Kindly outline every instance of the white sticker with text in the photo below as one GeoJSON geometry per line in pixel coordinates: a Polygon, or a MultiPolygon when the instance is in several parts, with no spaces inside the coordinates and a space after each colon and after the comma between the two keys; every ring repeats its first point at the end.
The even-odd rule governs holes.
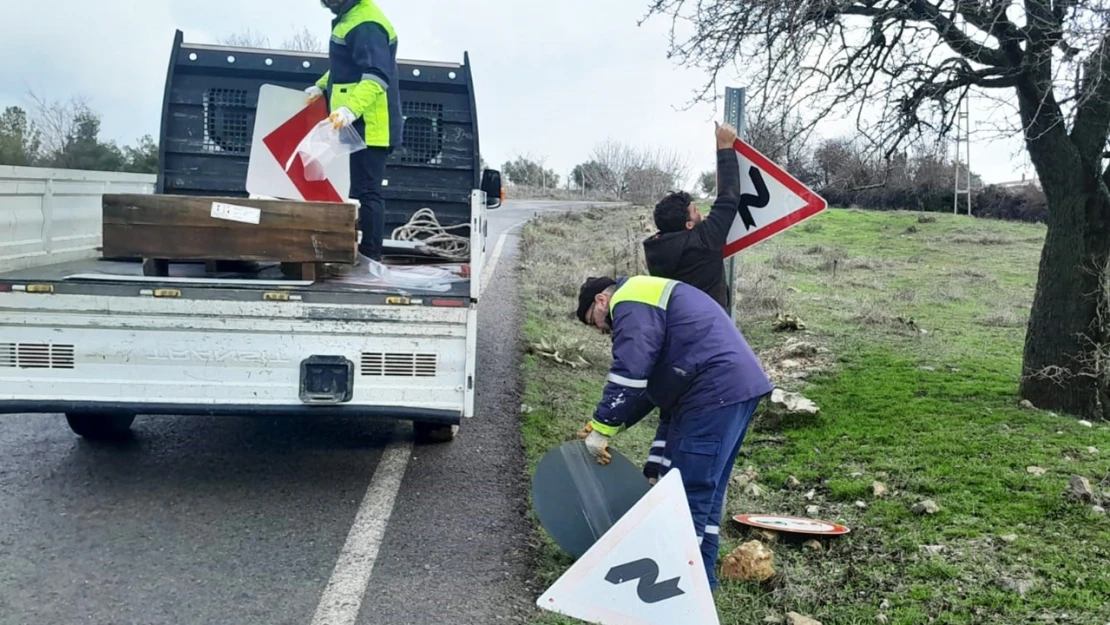
{"type": "Polygon", "coordinates": [[[260,221],[261,210],[257,208],[241,206],[217,202],[212,202],[211,217],[216,218],[258,225],[260,221]]]}

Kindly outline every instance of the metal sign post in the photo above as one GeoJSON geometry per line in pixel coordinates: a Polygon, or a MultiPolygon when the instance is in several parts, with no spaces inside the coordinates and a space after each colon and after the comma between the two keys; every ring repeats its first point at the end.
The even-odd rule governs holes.
{"type": "MultiPolygon", "coordinates": [[[[745,139],[745,116],[746,88],[740,88],[726,87],[725,94],[725,105],[724,122],[730,124],[737,130],[738,138],[745,139]]],[[[725,271],[728,291],[729,313],[735,319],[736,278],[736,265],[735,254],[725,261],[726,267],[725,271]]]]}

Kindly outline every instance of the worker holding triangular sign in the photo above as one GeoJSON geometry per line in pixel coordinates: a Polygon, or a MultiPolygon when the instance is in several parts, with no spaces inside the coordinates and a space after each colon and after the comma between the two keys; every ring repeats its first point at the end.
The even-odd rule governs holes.
{"type": "Polygon", "coordinates": [[[679,470],[672,470],[630,509],[537,600],[538,607],[589,622],[605,625],[719,625],[718,615],[701,559],[679,470]]]}
{"type": "Polygon", "coordinates": [[[671,415],[661,467],[664,477],[669,468],[680,469],[709,586],[716,588],[715,568],[719,547],[720,520],[730,474],[750,420],[760,400],[774,389],[756,356],[726,311],[706,293],[682,282],[649,276],[635,276],[627,278],[590,278],[581,286],[577,315],[580,321],[612,336],[612,363],[606,385],[593,417],[581,433],[591,454],[601,465],[609,462],[608,444],[610,437],[640,420],[657,406],[671,415]]]}

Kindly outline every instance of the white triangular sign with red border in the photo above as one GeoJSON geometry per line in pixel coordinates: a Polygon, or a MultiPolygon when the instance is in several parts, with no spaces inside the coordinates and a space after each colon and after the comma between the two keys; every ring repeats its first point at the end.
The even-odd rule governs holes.
{"type": "Polygon", "coordinates": [[[719,625],[719,619],[702,560],[695,530],[679,470],[673,468],[538,599],[537,606],[547,610],[601,625],[719,625]]]}
{"type": "Polygon", "coordinates": [[[733,223],[726,240],[724,256],[726,258],[814,216],[827,208],[826,201],[787,172],[744,141],[737,139],[733,145],[739,162],[742,199],[740,212],[733,223]]]}

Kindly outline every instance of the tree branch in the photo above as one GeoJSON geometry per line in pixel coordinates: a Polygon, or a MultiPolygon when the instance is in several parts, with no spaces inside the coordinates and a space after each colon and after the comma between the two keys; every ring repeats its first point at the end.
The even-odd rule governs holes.
{"type": "Polygon", "coordinates": [[[906,0],[906,8],[920,21],[925,21],[933,25],[939,35],[952,49],[969,60],[979,64],[1005,67],[1009,65],[1009,59],[1003,54],[1001,50],[977,43],[966,34],[950,19],[942,14],[937,6],[925,0],[906,0]]]}
{"type": "Polygon", "coordinates": [[[1058,45],[1063,39],[1063,23],[1066,13],[1066,7],[1060,7],[1054,10],[1051,0],[1024,0],[1027,25],[1023,30],[1024,37],[1029,43],[1028,52],[1033,55],[1041,55],[1058,45]]]}
{"type": "Polygon", "coordinates": [[[1079,101],[1071,134],[1083,160],[1089,162],[1095,160],[1106,147],[1107,137],[1110,132],[1110,57],[1110,32],[1106,32],[1095,52],[1084,64],[1083,80],[1079,92],[1079,101]]]}

